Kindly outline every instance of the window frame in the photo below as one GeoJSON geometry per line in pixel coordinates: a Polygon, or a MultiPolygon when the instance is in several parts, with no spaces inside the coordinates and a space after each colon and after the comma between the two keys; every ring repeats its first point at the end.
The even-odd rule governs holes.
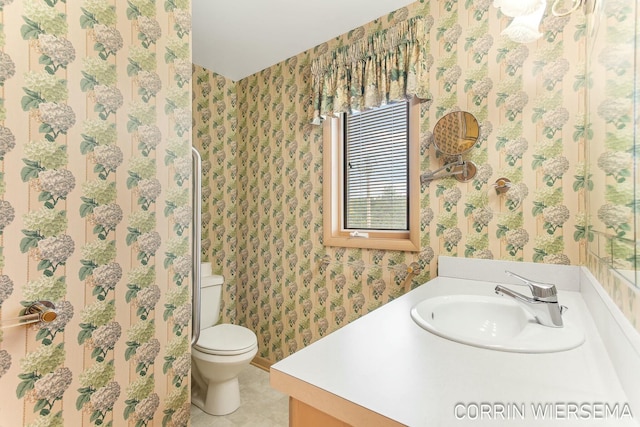
{"type": "Polygon", "coordinates": [[[344,140],[344,127],[342,117],[328,117],[323,124],[323,242],[325,246],[353,248],[407,251],[420,251],[420,180],[419,141],[420,103],[414,98],[408,102],[408,195],[409,199],[408,208],[408,231],[394,231],[360,230],[370,236],[366,238],[350,236],[354,230],[344,230],[343,225],[343,206],[344,158],[343,154],[344,140]]]}

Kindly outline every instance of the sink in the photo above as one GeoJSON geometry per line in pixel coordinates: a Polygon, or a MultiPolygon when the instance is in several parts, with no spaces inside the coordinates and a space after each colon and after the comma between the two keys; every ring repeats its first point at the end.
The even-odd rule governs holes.
{"type": "Polygon", "coordinates": [[[564,327],[556,328],[539,325],[532,316],[514,300],[493,296],[471,295],[448,295],[429,298],[417,304],[411,311],[411,317],[422,328],[438,336],[460,343],[494,350],[524,353],[543,353],[565,351],[580,346],[584,341],[584,332],[568,313],[563,314],[564,327]]]}

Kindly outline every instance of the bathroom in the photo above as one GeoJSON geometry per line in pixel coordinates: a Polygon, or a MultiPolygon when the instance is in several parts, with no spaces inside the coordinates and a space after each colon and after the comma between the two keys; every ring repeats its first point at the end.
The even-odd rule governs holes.
{"type": "Polygon", "coordinates": [[[52,327],[3,329],[0,338],[0,425],[184,425],[189,418],[188,373],[184,368],[190,308],[187,289],[190,279],[188,196],[191,138],[203,155],[203,256],[224,279],[221,321],[249,327],[258,336],[257,364],[265,368],[436,277],[438,256],[586,265],[636,329],[640,328],[637,288],[612,271],[609,262],[627,270],[636,246],[607,242],[607,234],[635,240],[635,159],[630,156],[637,119],[632,114],[636,46],[624,40],[624,30],[635,25],[636,12],[633,2],[598,0],[594,13],[576,12],[563,19],[545,15],[541,40],[526,44],[513,43],[499,34],[509,21],[488,2],[416,1],[378,20],[236,82],[191,63],[190,2],[135,0],[126,5],[113,1],[89,0],[82,3],[16,0],[1,2],[2,62],[0,169],[0,298],[2,320],[11,319],[31,301],[55,300],[59,321],[52,327]],[[311,124],[305,104],[309,82],[304,70],[315,55],[418,15],[430,17],[430,100],[422,110],[420,170],[436,170],[441,164],[428,142],[438,118],[450,110],[467,110],[479,118],[483,140],[468,156],[479,166],[477,181],[439,180],[421,188],[420,252],[406,252],[325,247],[322,243],[322,127],[311,124]],[[497,195],[492,185],[503,176],[514,184],[505,195],[497,195]],[[64,106],[47,121],[47,106],[64,106]],[[559,211],[561,222],[544,215],[559,211]]]}

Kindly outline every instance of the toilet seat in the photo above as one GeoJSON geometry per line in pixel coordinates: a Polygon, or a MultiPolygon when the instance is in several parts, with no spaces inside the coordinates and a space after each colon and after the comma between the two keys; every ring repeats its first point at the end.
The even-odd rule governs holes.
{"type": "Polygon", "coordinates": [[[221,324],[204,329],[200,331],[200,337],[194,347],[201,352],[213,355],[220,355],[227,356],[243,354],[251,350],[257,346],[257,336],[250,330],[241,326],[230,324],[221,324]]]}

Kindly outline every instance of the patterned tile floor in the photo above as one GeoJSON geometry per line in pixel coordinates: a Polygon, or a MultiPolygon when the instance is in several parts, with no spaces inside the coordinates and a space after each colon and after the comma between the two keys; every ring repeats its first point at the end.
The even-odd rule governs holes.
{"type": "Polygon", "coordinates": [[[240,374],[239,379],[241,398],[241,407],[231,414],[224,416],[211,416],[193,405],[191,407],[191,427],[284,427],[288,427],[288,396],[281,393],[271,388],[269,384],[269,373],[255,366],[251,365],[240,374]]]}

